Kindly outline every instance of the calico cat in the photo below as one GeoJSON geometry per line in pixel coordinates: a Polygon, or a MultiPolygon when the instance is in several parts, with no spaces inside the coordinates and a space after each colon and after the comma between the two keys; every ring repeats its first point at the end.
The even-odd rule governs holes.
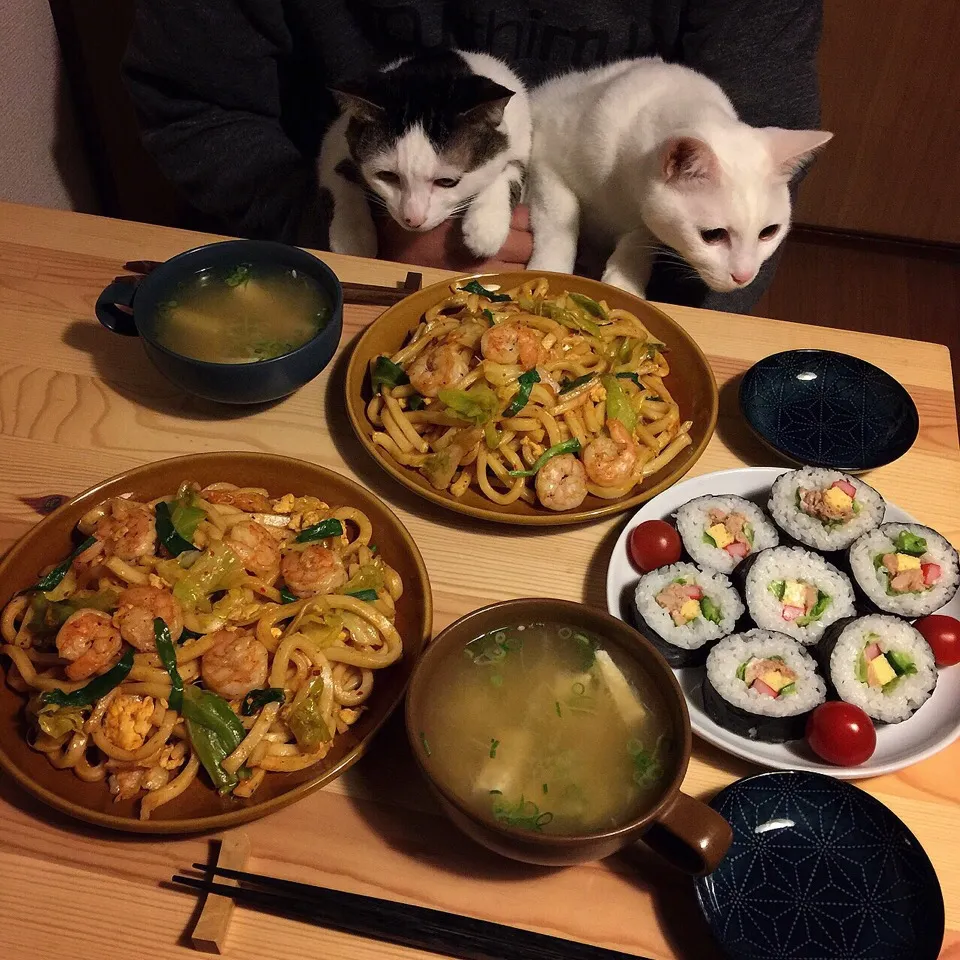
{"type": "Polygon", "coordinates": [[[666,246],[682,256],[710,289],[725,293],[750,284],[764,261],[777,249],[789,229],[791,205],[788,183],[795,172],[832,134],[820,131],[756,128],[741,122],[728,98],[717,84],[692,69],[645,57],[563,76],[546,82],[531,93],[534,133],[528,189],[536,248],[528,269],[573,272],[579,241],[607,259],[601,279],[643,297],[657,251],[666,246]]]}
{"type": "Polygon", "coordinates": [[[407,230],[426,232],[452,216],[462,216],[462,238],[471,252],[482,259],[498,252],[507,237],[512,211],[521,193],[531,141],[529,102],[522,81],[501,61],[486,54],[442,49],[399,60],[356,84],[342,85],[333,91],[343,111],[325,135],[318,163],[319,184],[332,195],[333,208],[329,240],[332,251],[372,257],[377,253],[376,235],[367,196],[407,230]]]}

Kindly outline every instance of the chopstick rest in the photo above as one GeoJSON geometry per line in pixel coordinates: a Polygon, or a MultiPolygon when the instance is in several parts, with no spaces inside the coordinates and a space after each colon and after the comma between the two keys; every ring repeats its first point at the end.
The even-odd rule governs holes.
{"type": "MultiPolygon", "coordinates": [[[[222,954],[235,904],[234,900],[229,896],[211,892],[207,895],[191,934],[191,941],[195,949],[209,953],[222,954]]],[[[247,834],[239,831],[226,835],[221,841],[216,866],[224,868],[240,870],[246,866],[250,856],[250,842],[247,834]]],[[[236,886],[236,881],[230,881],[231,885],[236,886]]]]}

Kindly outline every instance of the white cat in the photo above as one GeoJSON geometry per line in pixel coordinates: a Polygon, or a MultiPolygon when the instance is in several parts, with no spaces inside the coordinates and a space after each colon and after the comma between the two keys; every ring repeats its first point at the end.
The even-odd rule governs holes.
{"type": "Polygon", "coordinates": [[[713,291],[727,292],[750,284],[764,261],[776,250],[789,229],[791,206],[788,182],[801,164],[833,135],[822,131],[756,128],[741,122],[726,95],[717,84],[692,69],[647,57],[553,78],[531,93],[534,133],[528,189],[536,247],[529,269],[573,272],[579,240],[608,259],[601,279],[643,297],[658,247],[664,245],[679,253],[713,291]]]}
{"type": "Polygon", "coordinates": [[[319,183],[334,200],[329,242],[332,251],[372,257],[377,253],[376,233],[368,204],[368,194],[407,230],[425,232],[453,216],[463,216],[462,231],[466,246],[478,257],[490,257],[500,250],[508,234],[512,211],[521,194],[531,142],[529,101],[522,81],[501,61],[486,54],[443,49],[400,60],[362,81],[333,90],[343,111],[325,135],[318,163],[319,183]]]}

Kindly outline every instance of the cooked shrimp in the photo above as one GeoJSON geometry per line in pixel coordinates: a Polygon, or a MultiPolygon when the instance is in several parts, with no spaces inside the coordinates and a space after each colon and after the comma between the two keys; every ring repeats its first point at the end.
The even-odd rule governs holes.
{"type": "Polygon", "coordinates": [[[236,553],[246,570],[269,583],[275,579],[279,571],[280,559],[280,550],[278,541],[265,526],[256,521],[241,521],[233,526],[224,542],[236,553]]]}
{"type": "Polygon", "coordinates": [[[121,637],[139,650],[149,652],[155,649],[154,619],[158,617],[165,622],[175,643],[183,632],[183,611],[179,602],[169,591],[149,586],[132,586],[121,592],[118,599],[118,609],[114,616],[114,622],[119,628],[121,637]]]}
{"type": "Polygon", "coordinates": [[[551,510],[560,511],[573,509],[579,506],[586,497],[587,492],[585,467],[574,454],[562,454],[551,459],[538,471],[536,478],[536,491],[541,504],[551,510]]]}
{"type": "Polygon", "coordinates": [[[232,506],[249,513],[273,513],[270,500],[262,494],[254,491],[223,489],[203,490],[199,496],[211,503],[232,506]]]}
{"type": "Polygon", "coordinates": [[[94,537],[103,542],[106,552],[126,561],[132,561],[155,552],[156,531],[153,511],[146,504],[134,502],[121,498],[114,498],[110,503],[108,512],[98,521],[94,530],[94,537]]]}
{"type": "Polygon", "coordinates": [[[436,397],[442,389],[452,387],[469,372],[469,353],[461,345],[444,342],[426,350],[416,357],[407,371],[411,385],[424,397],[436,397]]]}
{"type": "Polygon", "coordinates": [[[269,655],[266,647],[249,632],[222,630],[216,634],[216,643],[201,657],[201,673],[204,685],[209,689],[228,699],[245,696],[250,690],[263,687],[268,679],[269,655]]]}
{"type": "Polygon", "coordinates": [[[298,598],[304,598],[319,594],[332,593],[346,583],[348,579],[344,565],[339,556],[331,550],[315,542],[302,550],[291,550],[284,555],[281,562],[281,573],[288,589],[298,598]]]}
{"type": "Polygon", "coordinates": [[[616,419],[608,419],[606,425],[611,436],[596,438],[588,444],[583,453],[583,460],[587,475],[597,486],[612,487],[626,484],[634,473],[639,455],[638,445],[621,421],[616,419]]]}
{"type": "Polygon", "coordinates": [[[82,681],[95,674],[104,672],[113,662],[120,652],[122,645],[120,632],[113,624],[111,614],[93,609],[81,609],[72,614],[64,623],[56,636],[56,644],[59,655],[70,662],[65,669],[66,676],[73,681],[82,681]]]}
{"type": "Polygon", "coordinates": [[[489,328],[481,337],[481,351],[484,357],[497,363],[519,365],[525,370],[533,369],[541,360],[543,355],[542,343],[536,332],[529,327],[516,323],[505,323],[489,328]]]}

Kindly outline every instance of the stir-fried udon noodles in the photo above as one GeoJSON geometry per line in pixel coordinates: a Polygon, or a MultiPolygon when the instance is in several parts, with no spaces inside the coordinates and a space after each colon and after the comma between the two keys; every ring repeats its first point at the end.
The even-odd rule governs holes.
{"type": "Polygon", "coordinates": [[[691,421],[681,421],[679,408],[664,381],[670,371],[663,344],[655,339],[636,315],[576,293],[552,293],[545,277],[505,291],[484,288],[477,281],[451,286],[450,295],[427,311],[406,345],[391,357],[378,356],[370,366],[374,395],[367,408],[375,442],[400,464],[420,471],[434,487],[458,498],[474,488],[494,503],[504,505],[521,500],[560,512],[578,507],[588,495],[617,500],[672,461],[690,442],[691,421]]]}
{"type": "Polygon", "coordinates": [[[287,494],[275,500],[266,490],[216,483],[203,488],[188,482],[167,497],[148,502],[116,497],[90,510],[77,525],[85,539],[70,556],[40,574],[37,585],[12,599],[2,612],[2,651],[11,661],[7,682],[30,697],[26,706],[28,742],[54,765],[86,781],[106,781],[117,800],[140,797],[141,820],[184,792],[202,771],[219,793],[250,798],[270,772],[300,771],[324,759],[335,738],[359,718],[372,691],[375,672],[400,658],[403,643],[392,621],[402,589],[401,577],[378,555],[369,518],[353,507],[333,508],[315,497],[287,494]]]}

